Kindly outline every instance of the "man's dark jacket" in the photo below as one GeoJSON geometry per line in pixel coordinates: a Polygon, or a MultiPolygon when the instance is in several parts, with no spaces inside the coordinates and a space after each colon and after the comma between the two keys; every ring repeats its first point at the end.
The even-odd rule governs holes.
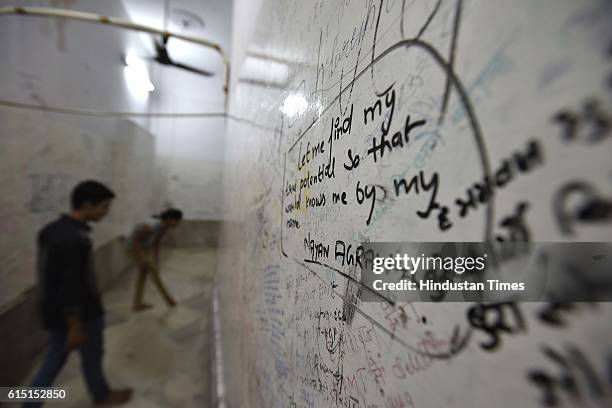
{"type": "Polygon", "coordinates": [[[97,287],[93,264],[92,242],[88,235],[90,228],[87,223],[63,214],[60,218],[44,227],[38,234],[38,285],[40,296],[40,306],[43,326],[48,329],[67,329],[67,317],[75,317],[84,322],[101,317],[104,313],[97,287]]]}

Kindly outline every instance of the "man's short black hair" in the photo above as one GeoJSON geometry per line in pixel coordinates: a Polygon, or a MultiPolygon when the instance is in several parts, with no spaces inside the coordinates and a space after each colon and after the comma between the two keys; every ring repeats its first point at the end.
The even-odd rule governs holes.
{"type": "Polygon", "coordinates": [[[91,180],[87,180],[79,183],[73,190],[71,196],[71,201],[72,209],[80,209],[85,203],[89,203],[93,205],[96,205],[105,200],[113,199],[115,196],[114,192],[110,190],[107,186],[97,181],[91,180]]]}

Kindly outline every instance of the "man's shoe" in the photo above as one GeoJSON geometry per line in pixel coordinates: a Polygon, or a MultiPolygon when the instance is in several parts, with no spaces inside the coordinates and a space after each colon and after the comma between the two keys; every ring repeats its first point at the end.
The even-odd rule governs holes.
{"type": "Polygon", "coordinates": [[[119,389],[111,390],[109,395],[107,399],[103,401],[99,401],[95,403],[95,406],[106,407],[123,405],[130,401],[132,396],[132,388],[125,388],[123,389],[119,389]]]}

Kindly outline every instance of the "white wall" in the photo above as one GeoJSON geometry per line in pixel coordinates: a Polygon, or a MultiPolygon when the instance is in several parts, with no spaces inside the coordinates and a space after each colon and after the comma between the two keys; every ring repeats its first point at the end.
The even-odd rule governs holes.
{"type": "MultiPolygon", "coordinates": [[[[11,15],[2,15],[2,52],[0,58],[3,75],[0,84],[0,94],[3,99],[15,100],[28,103],[38,103],[56,106],[113,111],[146,111],[146,102],[134,98],[129,92],[124,79],[122,57],[129,52],[142,53],[143,44],[137,33],[82,22],[11,15]]],[[[0,6],[16,5],[67,8],[127,18],[120,0],[99,2],[89,0],[73,1],[16,1],[1,0],[0,6]]]]}
{"type": "MultiPolygon", "coordinates": [[[[156,64],[151,66],[151,77],[157,88],[150,98],[149,112],[189,113],[218,113],[217,117],[189,118],[151,118],[146,121],[146,126],[156,137],[156,151],[168,172],[169,194],[168,202],[184,210],[186,219],[220,220],[221,196],[218,192],[222,175],[222,165],[225,142],[225,130],[223,116],[225,100],[223,90],[225,75],[223,60],[219,54],[207,48],[180,40],[170,39],[168,46],[170,56],[179,63],[212,72],[213,76],[201,76],[176,68],[156,64]]],[[[169,30],[193,36],[200,36],[218,44],[230,55],[232,2],[217,0],[204,1],[174,0],[169,3],[169,30]],[[184,9],[202,18],[204,27],[190,27],[185,31],[175,23],[173,10],[184,9]]],[[[124,0],[129,17],[134,21],[161,29],[164,29],[164,1],[124,0]]],[[[149,36],[143,40],[148,49],[144,55],[153,56],[152,40],[149,36]]]]}
{"type": "MultiPolygon", "coordinates": [[[[564,372],[554,355],[581,355],[607,393],[607,397],[590,390],[583,375],[572,371],[581,395],[572,400],[566,387],[550,386],[562,406],[595,406],[609,403],[610,324],[612,313],[609,303],[593,307],[581,305],[563,315],[563,325],[550,325],[540,315],[546,304],[522,303],[507,305],[503,316],[493,313],[486,316],[509,326],[493,335],[468,318],[468,310],[481,306],[471,303],[399,303],[394,308],[385,304],[360,302],[345,275],[359,279],[360,270],[333,254],[339,240],[355,249],[364,241],[483,241],[487,224],[493,236],[509,232],[500,224],[522,202],[529,204],[525,220],[533,241],[610,241],[610,219],[575,224],[573,236],[564,232],[554,211],[556,193],[569,183],[579,179],[595,187],[603,200],[610,201],[612,139],[605,125],[598,130],[606,138],[592,143],[585,140],[595,124],[581,129],[577,141],[563,140],[561,127],[553,118],[565,108],[580,113],[588,100],[598,100],[602,120],[611,120],[610,78],[611,2],[463,0],[454,61],[458,82],[452,87],[445,116],[440,119],[447,77],[435,55],[449,62],[458,1],[296,1],[265,0],[252,36],[248,27],[255,13],[244,13],[234,20],[235,31],[245,26],[250,49],[263,53],[271,67],[281,60],[291,68],[291,81],[280,89],[262,81],[259,85],[239,81],[232,95],[231,114],[241,120],[229,120],[223,208],[230,223],[225,225],[218,273],[227,402],[230,407],[479,407],[483,406],[530,407],[543,405],[546,388],[528,376],[537,369],[559,379],[564,372]],[[483,177],[483,156],[494,170],[534,138],[542,148],[543,160],[531,170],[517,175],[486,202],[462,217],[455,199],[465,198],[472,185],[483,177]],[[364,124],[364,111],[391,85],[396,97],[390,135],[404,128],[406,116],[427,121],[425,125],[411,134],[408,144],[374,160],[367,152],[391,111],[385,108],[377,119],[364,124]],[[418,176],[422,170],[427,179],[437,172],[441,184],[436,199],[448,208],[452,228],[442,232],[436,213],[425,220],[416,214],[426,209],[432,195],[423,193],[394,196],[393,178],[418,176]],[[299,192],[303,203],[306,195],[328,197],[324,207],[287,210],[287,206],[299,193],[283,193],[287,186],[329,162],[335,158],[335,176],[299,192]],[[344,118],[352,103],[354,110],[351,133],[334,142],[333,149],[299,167],[299,149],[328,139],[334,117],[344,118]],[[320,260],[326,265],[307,264],[309,239],[330,246],[331,255],[320,260]],[[389,195],[358,203],[357,186],[386,186],[389,195]],[[306,107],[294,117],[280,111],[289,95],[305,98],[306,107]],[[362,158],[358,169],[345,170],[349,149],[362,158]],[[332,204],[331,193],[346,191],[348,205],[332,204]],[[499,344],[489,350],[482,346],[499,334],[499,344]],[[474,121],[465,113],[468,102],[474,107],[474,121]],[[338,315],[352,311],[355,317],[344,322],[338,315]],[[467,91],[467,101],[459,98],[459,84],[467,91]],[[299,221],[299,228],[287,226],[288,217],[299,221]],[[476,122],[480,127],[484,140],[477,140],[476,122]],[[422,42],[400,42],[418,36],[422,42]],[[523,322],[517,325],[512,307],[523,322]],[[364,71],[375,57],[377,62],[364,71]]],[[[235,37],[234,51],[244,47],[244,38],[235,37]]]]}
{"type": "Polygon", "coordinates": [[[241,70],[249,43],[256,28],[257,21],[262,4],[262,0],[234,0],[232,23],[232,43],[231,52],[232,70],[231,76],[232,84],[231,89],[235,89],[237,85],[241,70]]]}
{"type": "MultiPolygon", "coordinates": [[[[128,118],[155,136],[156,153],[164,162],[164,167],[178,177],[166,177],[173,196],[160,199],[183,209],[188,219],[220,219],[220,196],[209,186],[219,183],[221,179],[225,129],[222,115],[224,111],[224,68],[221,57],[214,51],[179,40],[171,40],[170,49],[173,58],[182,63],[214,72],[213,77],[204,77],[175,68],[148,62],[149,75],[156,88],[145,100],[130,93],[124,79],[122,57],[129,54],[147,59],[153,57],[152,37],[136,32],[70,21],[13,16],[2,17],[6,34],[2,46],[10,51],[0,54],[0,61],[7,72],[0,84],[0,98],[28,103],[96,110],[177,113],[219,113],[218,117],[192,118],[128,118]],[[199,191],[204,199],[194,200],[194,191],[199,191]],[[203,167],[196,171],[198,161],[203,167]]],[[[163,29],[163,2],[113,1],[29,1],[13,2],[2,0],[0,5],[48,6],[86,11],[126,18],[163,29]]],[[[206,23],[202,31],[186,33],[192,35],[200,35],[220,44],[230,54],[232,2],[208,2],[172,1],[170,9],[184,8],[202,15],[206,23]]],[[[180,32],[180,27],[171,24],[171,29],[180,32]]]]}
{"type": "MultiPolygon", "coordinates": [[[[111,215],[95,228],[94,243],[99,246],[126,232],[136,223],[159,209],[167,193],[156,165],[155,138],[151,133],[131,121],[113,118],[101,118],[0,107],[0,176],[4,190],[0,202],[0,230],[3,237],[0,243],[0,305],[4,305],[34,283],[35,273],[35,234],[43,225],[69,209],[69,193],[76,183],[92,177],[106,183],[118,194],[111,215]]],[[[137,35],[124,31],[71,21],[14,16],[0,16],[0,99],[36,105],[112,111],[144,111],[148,102],[134,98],[126,86],[121,58],[129,50],[138,50],[143,45],[137,35]]],[[[123,17],[125,13],[121,1],[57,1],[53,2],[33,1],[1,1],[0,5],[58,6],[123,17]]]]}
{"type": "Polygon", "coordinates": [[[166,182],[168,186],[168,203],[183,210],[186,219],[195,220],[220,220],[222,216],[221,206],[222,196],[220,191],[223,174],[223,158],[225,146],[225,126],[223,117],[217,118],[198,118],[154,119],[150,121],[149,129],[156,137],[156,153],[166,175],[166,182]]]}
{"type": "MultiPolygon", "coordinates": [[[[223,118],[132,118],[124,120],[39,112],[12,108],[0,108],[1,176],[5,183],[5,193],[0,201],[1,232],[13,238],[0,242],[0,257],[4,266],[0,268],[0,305],[9,301],[34,282],[35,233],[40,227],[67,208],[70,189],[81,179],[92,177],[106,182],[119,194],[112,215],[95,230],[96,245],[101,245],[119,235],[128,233],[134,224],[169,205],[183,208],[187,219],[220,219],[222,167],[225,129],[223,118]]],[[[168,113],[223,112],[223,65],[217,54],[203,48],[180,42],[173,44],[173,51],[186,59],[179,62],[197,64],[216,73],[214,77],[206,78],[150,62],[146,64],[156,90],[144,98],[131,92],[125,81],[123,58],[129,54],[146,58],[152,57],[151,38],[141,33],[69,20],[0,15],[0,100],[45,106],[103,111],[164,112],[168,113]]],[[[130,19],[147,24],[156,22],[137,20],[126,11],[126,2],[117,0],[101,1],[86,0],[18,1],[0,0],[0,6],[33,6],[65,8],[130,19]]],[[[195,3],[184,7],[197,6],[198,12],[206,13],[208,33],[201,33],[229,48],[231,4],[210,2],[204,7],[195,3]]],[[[142,10],[159,18],[164,2],[147,4],[142,10]]]]}
{"type": "Polygon", "coordinates": [[[11,109],[0,108],[0,140],[3,147],[0,153],[0,176],[4,192],[0,201],[0,230],[3,238],[0,242],[0,257],[2,265],[0,277],[0,304],[4,304],[33,284],[35,276],[36,233],[42,226],[70,208],[69,197],[71,189],[80,181],[87,179],[101,180],[117,194],[110,216],[95,227],[93,236],[96,248],[120,235],[126,234],[131,227],[154,212],[161,204],[158,190],[164,186],[155,184],[156,176],[154,142],[152,135],[128,121],[112,119],[98,119],[90,118],[77,120],[69,116],[11,109]]]}

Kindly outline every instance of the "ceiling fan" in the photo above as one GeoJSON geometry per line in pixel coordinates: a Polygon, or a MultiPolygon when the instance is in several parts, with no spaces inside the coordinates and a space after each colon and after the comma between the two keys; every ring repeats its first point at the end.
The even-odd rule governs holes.
{"type": "MultiPolygon", "coordinates": [[[[167,46],[169,38],[168,27],[170,17],[170,0],[164,0],[164,11],[163,15],[164,19],[164,33],[161,38],[161,41],[157,40],[154,40],[155,51],[156,55],[151,59],[162,65],[175,67],[198,75],[210,77],[215,73],[174,61],[169,55],[167,46]]],[[[203,27],[203,21],[195,14],[191,15],[185,10],[178,9],[177,11],[181,20],[181,24],[183,28],[187,28],[189,25],[190,19],[194,19],[194,21],[203,27]]]]}
{"type": "Polygon", "coordinates": [[[155,41],[155,47],[156,55],[152,59],[160,64],[168,66],[172,66],[192,73],[204,76],[213,76],[214,74],[212,72],[200,69],[184,64],[173,61],[170,57],[168,53],[167,47],[169,36],[164,34],[161,41],[155,41]]]}

